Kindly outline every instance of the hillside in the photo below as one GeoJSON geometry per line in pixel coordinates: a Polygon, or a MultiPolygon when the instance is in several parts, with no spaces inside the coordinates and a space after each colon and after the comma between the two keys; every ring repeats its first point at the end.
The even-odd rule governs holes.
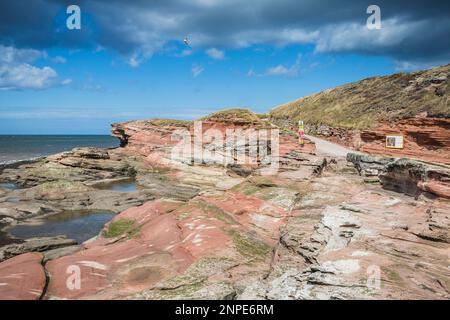
{"type": "Polygon", "coordinates": [[[331,89],[284,104],[272,110],[270,114],[273,120],[289,120],[293,123],[302,119],[306,124],[317,125],[322,124],[334,127],[350,129],[367,129],[376,126],[381,123],[394,123],[402,119],[425,114],[429,117],[450,117],[450,100],[449,96],[450,90],[450,65],[438,67],[433,69],[409,73],[400,73],[388,76],[370,78],[331,89]]]}

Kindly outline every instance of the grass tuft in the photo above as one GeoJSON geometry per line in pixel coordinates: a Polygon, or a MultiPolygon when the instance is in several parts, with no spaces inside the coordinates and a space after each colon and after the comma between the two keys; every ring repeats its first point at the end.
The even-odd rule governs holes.
{"type": "Polygon", "coordinates": [[[230,124],[241,125],[252,125],[261,126],[266,125],[266,122],[260,119],[258,115],[248,109],[233,108],[231,109],[227,109],[217,112],[211,114],[207,116],[200,119],[200,120],[205,121],[210,121],[230,124]]]}
{"type": "Polygon", "coordinates": [[[139,232],[139,226],[137,225],[137,221],[133,219],[129,219],[123,218],[125,219],[119,219],[110,223],[107,228],[103,233],[104,238],[115,238],[123,235],[127,235],[128,237],[132,237],[136,236],[139,232]]]}
{"type": "Polygon", "coordinates": [[[153,119],[146,121],[146,124],[156,126],[167,126],[186,127],[190,127],[193,123],[192,121],[173,119],[163,119],[155,118],[157,119],[153,119]]]}

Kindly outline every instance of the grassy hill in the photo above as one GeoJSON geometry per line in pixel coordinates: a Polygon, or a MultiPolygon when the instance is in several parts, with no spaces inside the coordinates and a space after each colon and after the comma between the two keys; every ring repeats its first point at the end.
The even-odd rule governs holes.
{"type": "Polygon", "coordinates": [[[366,129],[372,127],[381,122],[395,122],[401,119],[424,114],[431,117],[450,117],[450,64],[445,66],[422,71],[409,73],[400,73],[388,76],[368,78],[360,81],[348,84],[331,89],[281,105],[270,112],[271,120],[288,120],[293,123],[302,120],[306,123],[316,125],[323,124],[335,127],[354,129],[366,129]]]}
{"type": "Polygon", "coordinates": [[[210,121],[223,123],[228,124],[244,125],[261,126],[268,125],[268,123],[262,119],[264,117],[253,112],[248,109],[236,108],[227,109],[210,114],[198,120],[206,121],[210,121]]]}

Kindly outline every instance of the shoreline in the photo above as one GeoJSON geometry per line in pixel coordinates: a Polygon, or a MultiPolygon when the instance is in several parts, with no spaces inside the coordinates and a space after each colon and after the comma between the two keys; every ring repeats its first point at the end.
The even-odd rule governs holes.
{"type": "MultiPolygon", "coordinates": [[[[45,155],[38,156],[24,159],[16,159],[12,160],[0,161],[0,170],[6,169],[9,168],[16,168],[24,164],[29,164],[37,162],[46,158],[50,156],[56,155],[60,153],[69,152],[76,148],[73,148],[71,149],[64,150],[60,152],[52,153],[45,155]]],[[[119,148],[119,146],[113,147],[103,147],[87,146],[79,147],[80,148],[96,148],[100,149],[111,150],[119,148]]]]}
{"type": "MultiPolygon", "coordinates": [[[[23,135],[22,137],[40,138],[40,140],[30,145],[30,152],[10,153],[8,149],[2,150],[2,145],[0,144],[0,150],[3,154],[2,159],[0,159],[0,170],[8,168],[16,168],[21,165],[33,163],[41,160],[53,155],[70,151],[77,148],[101,148],[107,150],[119,147],[119,142],[116,136],[110,135],[23,135]],[[55,145],[54,137],[64,137],[68,142],[63,145],[58,145],[57,141],[55,145]],[[95,139],[84,140],[78,140],[77,137],[93,137],[95,139]],[[105,138],[111,138],[111,141],[95,140],[96,137],[105,138]],[[74,137],[74,140],[69,139],[74,137]],[[42,145],[43,140],[45,145],[42,145]],[[40,142],[41,144],[35,144],[40,142]]],[[[0,135],[0,138],[9,136],[10,137],[17,137],[20,135],[0,135]]],[[[0,141],[0,143],[7,142],[5,141],[0,141]]],[[[10,142],[14,144],[14,140],[10,142]]],[[[25,139],[26,141],[30,139],[25,139]]]]}
{"type": "Polygon", "coordinates": [[[49,155],[45,156],[39,156],[26,159],[14,160],[10,160],[2,162],[0,162],[0,171],[4,169],[11,168],[16,168],[20,166],[21,165],[34,163],[39,161],[49,156],[49,155]]]}

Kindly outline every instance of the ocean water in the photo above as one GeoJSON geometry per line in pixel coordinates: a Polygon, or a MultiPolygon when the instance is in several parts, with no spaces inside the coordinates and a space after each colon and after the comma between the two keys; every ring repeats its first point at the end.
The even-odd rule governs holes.
{"type": "Polygon", "coordinates": [[[101,148],[115,147],[119,146],[119,140],[114,137],[106,135],[0,135],[0,164],[4,163],[8,163],[21,160],[26,160],[70,150],[77,147],[103,147],[101,148]]]}

